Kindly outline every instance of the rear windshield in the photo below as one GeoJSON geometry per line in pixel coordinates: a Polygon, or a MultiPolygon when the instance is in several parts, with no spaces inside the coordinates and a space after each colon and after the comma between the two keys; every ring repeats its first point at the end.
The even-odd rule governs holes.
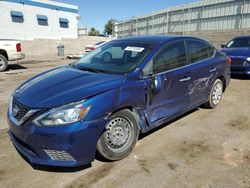
{"type": "Polygon", "coordinates": [[[236,38],[229,42],[226,46],[228,48],[247,48],[245,47],[249,48],[250,46],[250,37],[244,37],[240,38],[236,38]]]}

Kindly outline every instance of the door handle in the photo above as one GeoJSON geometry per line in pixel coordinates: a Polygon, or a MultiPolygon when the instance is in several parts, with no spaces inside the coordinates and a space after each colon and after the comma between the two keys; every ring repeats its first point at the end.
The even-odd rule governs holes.
{"type": "Polygon", "coordinates": [[[185,77],[179,80],[181,82],[185,82],[191,80],[191,77],[185,77]]]}
{"type": "Polygon", "coordinates": [[[211,73],[216,71],[217,69],[216,68],[212,68],[212,70],[211,68],[209,72],[211,73]]]}

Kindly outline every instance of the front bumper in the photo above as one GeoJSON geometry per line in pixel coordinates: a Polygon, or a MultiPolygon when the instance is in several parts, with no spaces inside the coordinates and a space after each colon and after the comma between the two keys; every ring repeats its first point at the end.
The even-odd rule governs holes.
{"type": "Polygon", "coordinates": [[[71,125],[58,127],[40,127],[35,125],[30,121],[26,122],[21,126],[17,126],[11,122],[12,121],[8,118],[10,128],[9,133],[10,138],[17,150],[25,156],[32,164],[36,164],[50,166],[59,166],[68,167],[79,166],[91,163],[95,159],[96,145],[98,140],[104,129],[105,124],[107,123],[107,119],[100,119],[96,121],[90,122],[84,122],[82,121],[71,125]]]}

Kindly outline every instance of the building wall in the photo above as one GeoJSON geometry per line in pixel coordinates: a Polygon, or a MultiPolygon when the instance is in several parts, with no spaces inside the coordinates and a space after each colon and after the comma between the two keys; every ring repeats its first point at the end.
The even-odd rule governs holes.
{"type": "Polygon", "coordinates": [[[229,41],[238,36],[241,36],[250,35],[250,29],[234,29],[232,30],[227,30],[209,31],[196,31],[190,32],[190,35],[199,37],[204,39],[208,41],[220,50],[221,44],[227,44],[229,41]]]}
{"type": "MultiPolygon", "coordinates": [[[[78,34],[77,25],[78,25],[77,14],[78,7],[50,1],[39,1],[44,3],[41,5],[53,5],[52,8],[47,8],[30,5],[26,4],[21,4],[18,0],[12,1],[0,1],[0,19],[1,17],[0,26],[0,38],[9,39],[32,40],[36,38],[47,39],[77,38],[78,34]],[[24,23],[18,23],[12,22],[12,18],[9,11],[19,11],[23,13],[24,23]],[[38,25],[37,18],[37,14],[44,15],[48,16],[48,26],[44,26],[38,25]],[[61,28],[59,24],[59,19],[60,17],[69,19],[69,28],[61,28]],[[60,10],[61,9],[66,9],[66,11],[60,10]]],[[[23,0],[23,2],[28,2],[27,0],[23,0]]]]}
{"type": "Polygon", "coordinates": [[[25,55],[26,56],[24,61],[29,60],[34,60],[38,57],[42,58],[43,59],[48,60],[52,58],[57,56],[57,46],[62,45],[64,45],[65,49],[65,55],[72,54],[81,54],[85,52],[85,48],[87,45],[91,45],[101,41],[113,40],[111,38],[86,36],[82,36],[77,39],[65,39],[59,40],[37,39],[30,41],[32,40],[23,40],[21,41],[22,47],[22,51],[25,55]]]}
{"type": "Polygon", "coordinates": [[[186,4],[187,5],[175,7],[139,17],[135,17],[131,19],[120,21],[116,24],[117,26],[117,33],[118,37],[136,35],[159,34],[187,34],[190,32],[200,31],[215,30],[241,29],[250,28],[250,0],[205,0],[194,3],[186,4]]]}

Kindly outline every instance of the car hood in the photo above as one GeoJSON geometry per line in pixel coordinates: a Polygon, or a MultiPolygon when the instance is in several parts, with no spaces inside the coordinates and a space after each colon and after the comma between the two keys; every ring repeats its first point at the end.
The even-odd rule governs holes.
{"type": "Polygon", "coordinates": [[[250,57],[250,48],[230,48],[232,49],[228,48],[229,49],[224,48],[223,50],[222,48],[222,52],[224,52],[227,56],[234,57],[239,57],[246,58],[250,57]]]}
{"type": "Polygon", "coordinates": [[[88,72],[79,70],[69,66],[65,66],[67,67],[62,67],[48,71],[32,78],[21,85],[17,89],[14,93],[14,97],[17,101],[26,106],[32,108],[52,108],[63,105],[83,100],[87,98],[112,89],[117,88],[121,86],[123,75],[114,75],[88,72]]]}

